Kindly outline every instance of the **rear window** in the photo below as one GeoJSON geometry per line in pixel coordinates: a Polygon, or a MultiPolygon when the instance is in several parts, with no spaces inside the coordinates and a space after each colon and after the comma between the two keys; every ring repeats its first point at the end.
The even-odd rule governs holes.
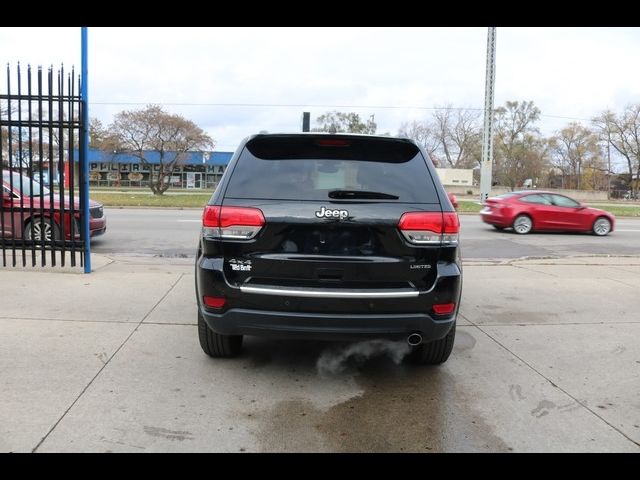
{"type": "Polygon", "coordinates": [[[529,203],[533,203],[546,205],[550,205],[552,204],[550,200],[544,196],[542,195],[527,195],[520,198],[521,201],[529,203]]]}
{"type": "Polygon", "coordinates": [[[518,195],[518,193],[514,192],[510,192],[508,193],[502,194],[495,197],[495,198],[504,199],[512,197],[516,195],[518,195]]]}
{"type": "MultiPolygon", "coordinates": [[[[424,158],[417,147],[411,143],[388,139],[322,136],[284,137],[259,137],[249,142],[241,154],[229,182],[225,197],[230,198],[327,201],[337,191],[354,192],[354,199],[366,201],[368,195],[361,195],[357,192],[370,192],[386,195],[375,201],[423,203],[438,203],[438,197],[424,158]]],[[[376,198],[369,196],[369,200],[376,198]]]]}
{"type": "Polygon", "coordinates": [[[552,200],[554,205],[562,207],[570,207],[575,208],[580,206],[580,204],[574,200],[564,196],[560,195],[548,195],[550,196],[552,200]]]}

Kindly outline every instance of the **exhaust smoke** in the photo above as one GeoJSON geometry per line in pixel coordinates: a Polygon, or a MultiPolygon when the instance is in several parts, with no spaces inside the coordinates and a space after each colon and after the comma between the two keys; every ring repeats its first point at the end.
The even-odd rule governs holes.
{"type": "Polygon", "coordinates": [[[371,340],[350,344],[342,348],[323,352],[319,358],[316,365],[319,374],[324,375],[341,373],[347,368],[350,361],[353,360],[357,365],[361,365],[371,358],[385,355],[389,357],[395,364],[399,364],[406,355],[410,352],[411,348],[406,342],[400,341],[396,342],[387,340],[371,340]]]}

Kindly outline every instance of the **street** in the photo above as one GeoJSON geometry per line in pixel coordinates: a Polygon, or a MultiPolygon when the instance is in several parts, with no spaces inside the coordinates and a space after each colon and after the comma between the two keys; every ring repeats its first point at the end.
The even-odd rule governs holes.
{"type": "MultiPolygon", "coordinates": [[[[602,238],[587,234],[545,233],[535,233],[523,236],[510,231],[500,232],[483,223],[478,215],[460,215],[461,225],[461,242],[463,259],[510,259],[526,257],[558,257],[582,255],[636,255],[640,253],[640,218],[622,218],[617,220],[616,230],[607,237],[602,238]]],[[[145,255],[172,258],[189,258],[195,255],[202,214],[201,210],[145,209],[122,209],[106,208],[108,230],[105,235],[92,240],[92,251],[96,253],[109,254],[145,255]]]]}

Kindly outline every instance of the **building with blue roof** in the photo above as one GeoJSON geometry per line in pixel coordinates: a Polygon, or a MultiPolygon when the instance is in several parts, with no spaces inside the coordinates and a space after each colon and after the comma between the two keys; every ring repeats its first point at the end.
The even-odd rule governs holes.
{"type": "MultiPolygon", "coordinates": [[[[96,186],[148,187],[150,170],[159,171],[159,153],[155,151],[144,152],[148,165],[141,162],[139,158],[131,154],[115,152],[111,153],[96,149],[89,149],[88,155],[90,184],[96,186]]],[[[184,159],[180,160],[174,168],[169,180],[172,186],[178,188],[214,188],[219,182],[234,152],[214,152],[188,152],[184,159]]]]}

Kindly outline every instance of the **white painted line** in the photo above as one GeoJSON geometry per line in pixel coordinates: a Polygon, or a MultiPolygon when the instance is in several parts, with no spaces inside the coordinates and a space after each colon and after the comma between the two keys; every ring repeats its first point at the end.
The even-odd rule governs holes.
{"type": "Polygon", "coordinates": [[[615,229],[614,232],[640,232],[640,229],[615,229]]]}
{"type": "Polygon", "coordinates": [[[175,220],[178,222],[196,222],[198,223],[202,221],[201,219],[195,220],[190,219],[188,220],[175,220]]]}

